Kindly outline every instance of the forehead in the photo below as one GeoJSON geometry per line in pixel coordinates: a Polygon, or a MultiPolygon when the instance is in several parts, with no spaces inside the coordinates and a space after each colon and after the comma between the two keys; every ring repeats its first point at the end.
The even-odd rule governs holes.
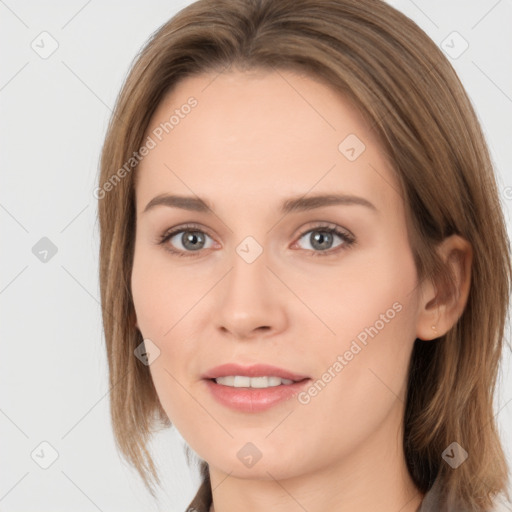
{"type": "Polygon", "coordinates": [[[252,197],[283,198],[299,194],[330,191],[365,194],[374,198],[374,202],[396,201],[398,187],[392,171],[374,134],[358,110],[343,95],[316,79],[309,76],[281,70],[275,71],[209,73],[185,78],[163,98],[151,119],[144,140],[151,136],[156,146],[141,161],[137,170],[137,198],[139,211],[155,194],[168,193],[196,194],[202,197],[234,201],[235,197],[248,200],[252,197]]]}

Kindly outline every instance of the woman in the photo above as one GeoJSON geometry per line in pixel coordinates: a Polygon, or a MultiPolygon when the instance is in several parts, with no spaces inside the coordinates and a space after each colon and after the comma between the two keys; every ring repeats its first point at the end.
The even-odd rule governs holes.
{"type": "Polygon", "coordinates": [[[508,470],[494,420],[493,395],[510,292],[509,244],[489,154],[473,108],[453,68],[433,42],[413,22],[387,4],[373,0],[201,0],[185,8],[154,34],[132,67],[118,99],[103,149],[98,196],[101,237],[100,274],[104,325],[110,371],[112,423],[120,450],[137,469],[152,493],[159,477],[146,444],[158,425],[174,425],[201,460],[203,483],[188,510],[343,510],[360,511],[493,510],[496,496],[506,492],[508,470]]]}

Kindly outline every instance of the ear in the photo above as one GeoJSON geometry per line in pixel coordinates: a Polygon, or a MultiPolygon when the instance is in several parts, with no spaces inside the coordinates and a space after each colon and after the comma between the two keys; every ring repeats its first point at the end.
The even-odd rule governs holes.
{"type": "Polygon", "coordinates": [[[441,337],[454,326],[462,314],[466,305],[469,293],[471,277],[471,269],[473,252],[470,243],[459,235],[451,235],[443,240],[436,249],[443,262],[448,266],[449,271],[453,277],[453,286],[436,275],[433,279],[427,279],[422,283],[416,329],[416,337],[426,341],[441,337]]]}

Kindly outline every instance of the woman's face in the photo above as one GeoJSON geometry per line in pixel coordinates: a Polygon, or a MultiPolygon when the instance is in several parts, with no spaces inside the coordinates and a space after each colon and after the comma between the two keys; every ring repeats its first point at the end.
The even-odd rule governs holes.
{"type": "Polygon", "coordinates": [[[399,453],[408,364],[417,331],[420,289],[407,233],[404,207],[396,179],[368,125],[344,98],[314,79],[290,72],[248,73],[230,71],[186,78],[162,101],[153,116],[144,140],[148,149],[137,170],[136,197],[137,222],[132,288],[138,326],[154,359],[149,367],[162,407],[191,448],[217,470],[248,478],[286,478],[349,461],[356,472],[358,459],[364,472],[375,455],[399,453]],[[217,372],[216,367],[227,364],[240,365],[217,372]],[[210,379],[217,375],[229,376],[218,383],[210,379]],[[162,199],[167,195],[189,199],[162,199]],[[267,379],[264,375],[294,380],[267,379]],[[273,365],[273,370],[255,365],[273,365]]]}

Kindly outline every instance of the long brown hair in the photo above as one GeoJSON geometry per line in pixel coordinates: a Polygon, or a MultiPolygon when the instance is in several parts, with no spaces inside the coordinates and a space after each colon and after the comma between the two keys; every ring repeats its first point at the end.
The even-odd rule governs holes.
{"type": "MultiPolygon", "coordinates": [[[[135,316],[130,286],[136,225],[134,185],[136,166],[127,169],[126,164],[141,145],[152,114],[165,95],[184,77],[205,72],[224,72],[227,68],[299,71],[320,79],[349,98],[370,123],[396,173],[406,208],[409,235],[420,280],[433,276],[448,283],[450,275],[435,252],[436,244],[454,232],[469,240],[473,250],[471,285],[466,307],[455,326],[434,342],[415,341],[410,364],[404,423],[404,449],[409,471],[419,490],[426,492],[438,476],[443,491],[453,503],[470,510],[490,510],[495,494],[506,491],[508,471],[492,408],[510,293],[510,248],[490,156],[476,114],[454,69],[433,41],[410,19],[381,0],[199,0],[182,10],[154,33],[132,66],[118,98],[103,147],[98,188],[100,235],[100,280],[103,321],[112,390],[110,394],[113,428],[119,449],[138,472],[154,496],[153,484],[161,481],[146,444],[158,422],[163,427],[171,425],[160,404],[147,367],[133,355],[143,338],[134,324],[135,316]],[[441,454],[455,440],[469,453],[469,458],[455,470],[442,461],[441,454]]],[[[208,464],[202,463],[203,477],[208,478],[208,464]]]]}

